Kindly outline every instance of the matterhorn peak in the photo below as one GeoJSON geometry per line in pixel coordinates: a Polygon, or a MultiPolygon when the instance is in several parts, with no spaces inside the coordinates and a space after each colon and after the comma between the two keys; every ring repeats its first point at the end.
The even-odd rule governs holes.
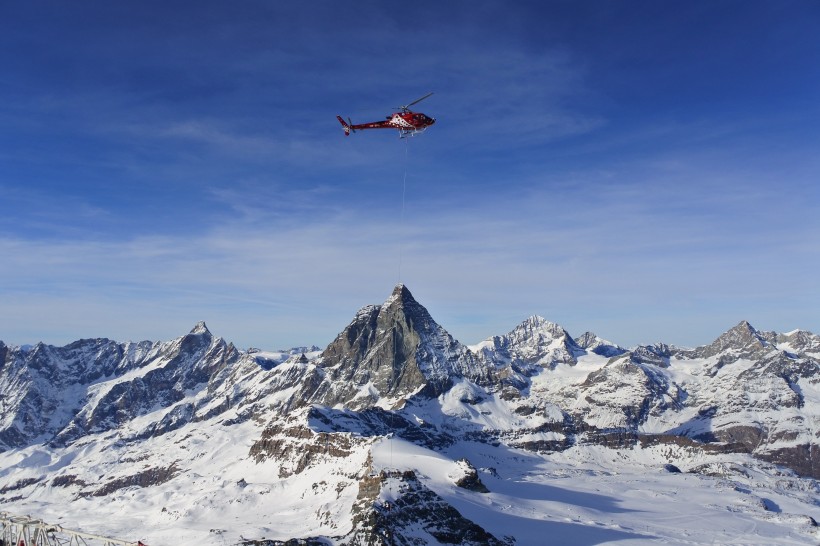
{"type": "Polygon", "coordinates": [[[394,288],[391,294],[382,306],[387,307],[396,303],[402,304],[413,303],[417,303],[408,288],[402,283],[398,283],[394,288]]]}
{"type": "Polygon", "coordinates": [[[476,362],[470,352],[433,320],[426,308],[417,302],[404,284],[398,283],[382,306],[368,306],[360,310],[354,319],[321,354],[321,365],[337,385],[321,402],[326,405],[354,402],[359,405],[376,402],[379,397],[395,398],[419,391],[424,385],[430,385],[433,392],[440,392],[453,377],[467,377],[479,380],[486,380],[487,370],[476,362]]]}
{"type": "Polygon", "coordinates": [[[402,282],[398,282],[394,288],[393,292],[394,294],[398,293],[402,292],[401,293],[405,292],[409,293],[409,291],[406,287],[402,282]]]}
{"type": "Polygon", "coordinates": [[[200,335],[205,334],[210,335],[211,333],[207,327],[205,321],[199,321],[188,334],[193,335],[200,335]]]}
{"type": "Polygon", "coordinates": [[[379,325],[387,330],[398,327],[404,329],[415,330],[421,335],[436,335],[441,328],[432,318],[426,308],[417,302],[407,287],[400,282],[395,287],[390,296],[381,307],[378,315],[379,325]]]}

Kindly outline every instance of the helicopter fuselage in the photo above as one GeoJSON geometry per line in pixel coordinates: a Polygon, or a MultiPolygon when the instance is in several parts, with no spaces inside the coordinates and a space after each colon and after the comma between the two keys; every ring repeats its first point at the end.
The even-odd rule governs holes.
{"type": "Polygon", "coordinates": [[[424,114],[410,111],[398,112],[388,115],[384,121],[380,121],[357,124],[348,124],[340,116],[336,116],[342,125],[346,135],[359,130],[372,129],[396,129],[404,134],[420,132],[435,123],[435,119],[424,114]]]}

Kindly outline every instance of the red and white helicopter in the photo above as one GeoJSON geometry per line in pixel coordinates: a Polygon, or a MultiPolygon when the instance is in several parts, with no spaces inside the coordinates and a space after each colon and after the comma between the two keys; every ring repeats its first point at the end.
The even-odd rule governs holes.
{"type": "Polygon", "coordinates": [[[413,112],[408,108],[431,96],[432,92],[406,105],[397,107],[400,111],[386,117],[386,121],[381,121],[358,124],[354,125],[350,119],[346,122],[341,116],[337,116],[338,121],[342,124],[345,136],[349,136],[351,132],[368,129],[398,129],[400,138],[414,135],[424,131],[428,127],[435,123],[436,120],[422,113],[413,112]]]}

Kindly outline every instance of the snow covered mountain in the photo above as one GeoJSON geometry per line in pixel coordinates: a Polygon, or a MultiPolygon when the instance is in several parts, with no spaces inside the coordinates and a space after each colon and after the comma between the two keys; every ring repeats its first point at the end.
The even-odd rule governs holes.
{"type": "Polygon", "coordinates": [[[120,343],[102,339],[81,340],[66,346],[0,347],[0,511],[34,514],[58,525],[158,544],[251,543],[264,539],[271,545],[298,538],[308,544],[542,544],[546,535],[561,543],[591,544],[659,539],[674,543],[722,542],[812,544],[818,541],[820,452],[820,336],[800,330],[784,334],[758,331],[743,321],[706,346],[690,350],[662,344],[625,349],[588,332],[575,339],[558,324],[533,315],[509,332],[468,347],[454,339],[401,284],[382,305],[366,305],[328,347],[277,352],[241,351],[198,324],[186,335],[168,342],[120,343]]]}

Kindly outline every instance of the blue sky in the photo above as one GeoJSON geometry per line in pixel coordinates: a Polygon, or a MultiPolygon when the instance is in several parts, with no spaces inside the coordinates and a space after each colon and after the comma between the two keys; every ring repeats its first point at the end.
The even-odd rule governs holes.
{"type": "Polygon", "coordinates": [[[247,2],[5,2],[0,11],[0,338],[8,343],[65,343],[84,337],[170,340],[204,319],[214,333],[245,347],[277,348],[331,341],[362,305],[384,301],[400,278],[440,324],[465,344],[507,332],[529,315],[539,314],[579,335],[588,329],[623,346],[660,341],[689,346],[705,344],[744,318],[762,330],[820,329],[820,152],[820,4],[812,1],[526,2],[247,2]],[[343,136],[336,114],[361,122],[381,119],[396,107],[431,91],[436,94],[415,107],[438,120],[425,134],[405,141],[385,130],[343,136]]]}

